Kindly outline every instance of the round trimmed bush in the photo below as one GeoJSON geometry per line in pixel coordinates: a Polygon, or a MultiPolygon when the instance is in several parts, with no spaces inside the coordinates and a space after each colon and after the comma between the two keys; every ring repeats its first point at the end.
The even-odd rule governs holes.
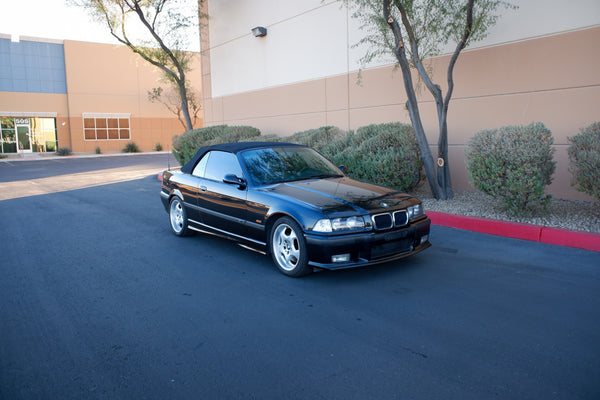
{"type": "Polygon", "coordinates": [[[600,200],[600,122],[597,122],[585,128],[577,135],[568,139],[571,144],[568,150],[568,154],[570,162],[569,169],[573,176],[572,183],[578,190],[600,200]]]}
{"type": "Polygon", "coordinates": [[[545,187],[551,183],[556,164],[553,160],[553,140],[551,132],[540,122],[524,126],[509,126],[491,130],[485,130],[478,133],[469,141],[465,152],[467,167],[473,186],[486,194],[502,200],[504,207],[509,213],[519,216],[530,216],[539,211],[545,212],[552,196],[544,194],[545,187]]]}
{"type": "Polygon", "coordinates": [[[122,152],[127,153],[137,153],[141,151],[135,142],[128,142],[122,152]]]}
{"type": "Polygon", "coordinates": [[[313,139],[305,143],[313,146],[337,165],[344,165],[352,178],[379,184],[405,191],[410,191],[416,187],[422,178],[422,161],[419,148],[411,125],[398,123],[387,123],[364,126],[358,129],[355,133],[351,132],[345,135],[337,128],[330,127],[322,128],[320,140],[313,139]]]}
{"type": "Polygon", "coordinates": [[[199,148],[210,145],[221,143],[246,141],[251,138],[256,138],[260,136],[260,131],[256,128],[248,126],[236,126],[218,125],[192,130],[173,137],[173,153],[180,165],[184,165],[195,155],[199,148]]]}
{"type": "Polygon", "coordinates": [[[334,126],[326,126],[318,128],[294,133],[292,136],[284,138],[285,141],[305,145],[316,149],[320,151],[329,144],[346,136],[345,132],[334,126]]]}
{"type": "Polygon", "coordinates": [[[60,148],[56,151],[57,155],[62,156],[67,156],[71,154],[71,152],[70,148],[66,147],[61,147],[63,148],[60,148]]]}

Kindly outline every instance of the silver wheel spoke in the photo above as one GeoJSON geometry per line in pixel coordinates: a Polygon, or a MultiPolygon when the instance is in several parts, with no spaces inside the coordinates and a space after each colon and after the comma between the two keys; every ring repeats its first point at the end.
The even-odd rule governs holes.
{"type": "Polygon", "coordinates": [[[292,228],[286,224],[282,224],[277,227],[273,236],[275,245],[274,251],[278,262],[282,269],[289,271],[293,270],[297,265],[300,258],[300,250],[296,234],[292,228]]]}
{"type": "Polygon", "coordinates": [[[170,212],[170,217],[172,226],[174,230],[178,233],[183,229],[184,222],[183,217],[183,212],[181,203],[178,201],[173,201],[171,205],[170,212]]]}

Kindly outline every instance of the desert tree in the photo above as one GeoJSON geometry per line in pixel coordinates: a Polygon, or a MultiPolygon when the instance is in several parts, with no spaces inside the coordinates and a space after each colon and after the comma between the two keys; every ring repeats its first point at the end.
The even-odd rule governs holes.
{"type": "MultiPolygon", "coordinates": [[[[188,130],[183,114],[181,105],[180,96],[176,86],[167,81],[167,87],[159,86],[153,88],[147,91],[147,97],[150,102],[162,104],[170,112],[176,116],[184,129],[188,130]]],[[[189,88],[186,90],[189,115],[193,126],[196,126],[196,122],[198,121],[198,115],[202,109],[196,93],[191,89],[189,88]]]]}
{"type": "Polygon", "coordinates": [[[497,21],[500,9],[514,7],[508,3],[500,0],[342,0],[352,11],[352,16],[361,20],[361,28],[366,33],[356,46],[367,49],[361,60],[362,65],[367,65],[380,57],[392,54],[403,75],[403,83],[407,98],[406,105],[422,156],[430,188],[434,197],[438,199],[447,199],[453,197],[448,157],[448,130],[447,123],[449,106],[454,88],[453,72],[461,51],[474,41],[483,39],[489,30],[497,21]],[[437,151],[437,160],[434,160],[424,129],[418,103],[415,82],[422,82],[435,100],[439,132],[437,151]],[[441,53],[451,41],[456,44],[449,58],[446,74],[447,85],[445,95],[440,85],[434,82],[431,69],[426,65],[426,60],[441,53]],[[414,80],[412,74],[416,70],[419,79],[414,80]]]}
{"type": "MultiPolygon", "coordinates": [[[[183,0],[70,0],[72,4],[85,8],[90,14],[94,20],[105,24],[114,38],[160,70],[166,82],[170,83],[178,94],[180,104],[179,108],[187,130],[193,129],[192,119],[190,115],[190,99],[194,98],[191,94],[186,74],[190,71],[190,64],[193,54],[185,49],[189,44],[189,36],[190,28],[197,27],[200,19],[206,16],[199,15],[200,6],[203,0],[199,0],[190,7],[190,3],[183,0]]],[[[163,90],[159,89],[157,101],[163,90]]]]}

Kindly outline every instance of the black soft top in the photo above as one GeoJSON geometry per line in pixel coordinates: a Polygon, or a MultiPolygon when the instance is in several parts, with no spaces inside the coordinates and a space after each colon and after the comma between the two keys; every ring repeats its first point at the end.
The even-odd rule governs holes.
{"type": "Polygon", "coordinates": [[[215,150],[218,151],[222,151],[236,154],[242,151],[251,149],[275,147],[287,147],[291,146],[306,147],[298,144],[279,142],[237,142],[235,143],[226,143],[213,145],[200,148],[194,156],[181,169],[182,172],[191,174],[197,163],[207,152],[215,150]]]}

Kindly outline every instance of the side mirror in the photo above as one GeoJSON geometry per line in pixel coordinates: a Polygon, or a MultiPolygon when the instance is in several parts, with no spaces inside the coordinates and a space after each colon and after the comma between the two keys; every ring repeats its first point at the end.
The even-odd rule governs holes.
{"type": "Polygon", "coordinates": [[[228,184],[237,185],[239,190],[243,190],[245,189],[247,185],[245,180],[233,174],[228,174],[223,178],[223,182],[228,184]]]}
{"type": "Polygon", "coordinates": [[[347,170],[346,166],[342,165],[341,165],[337,167],[339,168],[338,169],[344,174],[348,173],[347,172],[347,170]]]}

